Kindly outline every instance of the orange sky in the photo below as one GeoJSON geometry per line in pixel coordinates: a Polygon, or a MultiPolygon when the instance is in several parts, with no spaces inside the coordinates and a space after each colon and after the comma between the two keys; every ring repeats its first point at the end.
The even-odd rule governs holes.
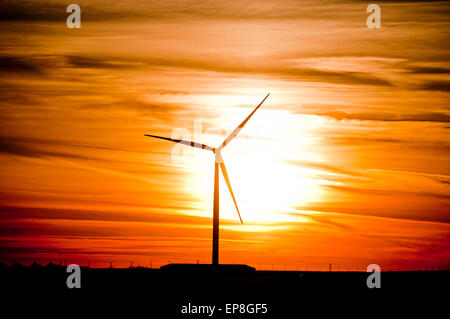
{"type": "Polygon", "coordinates": [[[60,259],[98,267],[135,264],[158,266],[170,262],[211,262],[213,155],[200,150],[185,149],[182,158],[172,157],[173,144],[143,137],[144,133],[170,136],[174,128],[185,128],[196,141],[216,146],[240,123],[269,91],[271,96],[223,153],[245,225],[240,224],[231,199],[221,179],[221,263],[246,263],[260,268],[327,269],[329,263],[344,268],[364,268],[373,262],[384,268],[409,269],[450,265],[450,129],[449,1],[417,2],[380,1],[382,29],[366,28],[366,3],[355,1],[300,1],[294,0],[218,1],[78,1],[82,10],[82,28],[78,30],[66,28],[65,1],[20,1],[0,3],[0,153],[0,262],[56,262],[60,259]]]}

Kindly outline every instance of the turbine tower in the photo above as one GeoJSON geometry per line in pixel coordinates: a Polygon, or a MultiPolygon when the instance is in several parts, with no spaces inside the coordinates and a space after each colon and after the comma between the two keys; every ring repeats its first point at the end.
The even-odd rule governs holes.
{"type": "Polygon", "coordinates": [[[213,241],[212,264],[217,266],[219,263],[219,166],[221,170],[236,208],[241,223],[243,223],[232,188],[230,182],[228,174],[220,151],[235,137],[257,110],[264,102],[270,94],[270,92],[240,125],[224,140],[220,146],[216,148],[203,144],[191,141],[170,138],[147,134],[144,136],[152,137],[186,145],[197,148],[214,152],[215,158],[214,189],[213,219],[213,241]]]}

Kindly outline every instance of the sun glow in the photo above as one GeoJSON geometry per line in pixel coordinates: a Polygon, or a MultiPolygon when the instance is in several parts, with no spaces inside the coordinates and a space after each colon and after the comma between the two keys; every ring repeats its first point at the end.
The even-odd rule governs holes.
{"type": "MultiPolygon", "coordinates": [[[[284,213],[293,211],[298,205],[314,201],[320,201],[322,195],[321,182],[316,175],[317,171],[290,164],[292,160],[313,161],[323,161],[321,157],[313,151],[318,139],[313,137],[322,124],[313,117],[303,116],[292,114],[286,111],[261,109],[232,142],[222,152],[223,158],[229,174],[232,186],[244,223],[269,223],[287,221],[298,221],[298,218],[284,213]]],[[[185,184],[186,192],[198,199],[199,208],[203,216],[212,216],[214,161],[214,155],[187,147],[183,160],[183,165],[187,171],[185,184]]],[[[235,128],[249,112],[247,108],[222,108],[220,117],[216,120],[227,127],[227,131],[222,135],[205,133],[202,140],[217,141],[210,146],[217,146],[224,140],[231,130],[235,128]]],[[[239,222],[238,216],[225,182],[220,174],[220,213],[221,219],[227,219],[239,222]]]]}

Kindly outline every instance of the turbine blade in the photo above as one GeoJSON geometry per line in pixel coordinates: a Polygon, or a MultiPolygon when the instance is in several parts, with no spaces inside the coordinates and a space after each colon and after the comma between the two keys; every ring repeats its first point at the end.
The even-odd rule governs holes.
{"type": "Polygon", "coordinates": [[[218,148],[219,150],[223,148],[235,137],[257,110],[264,102],[270,94],[269,92],[265,97],[260,103],[250,114],[242,123],[238,126],[218,148]]]}
{"type": "Polygon", "coordinates": [[[223,159],[219,164],[220,164],[221,170],[227,185],[236,208],[241,222],[242,225],[243,223],[243,222],[239,211],[235,197],[233,192],[232,189],[228,175],[223,159]]]}
{"type": "Polygon", "coordinates": [[[148,137],[152,137],[169,141],[177,143],[179,143],[193,147],[207,150],[215,152],[214,151],[216,150],[212,147],[208,146],[208,145],[185,140],[175,139],[164,137],[153,135],[147,134],[143,134],[148,137]]]}

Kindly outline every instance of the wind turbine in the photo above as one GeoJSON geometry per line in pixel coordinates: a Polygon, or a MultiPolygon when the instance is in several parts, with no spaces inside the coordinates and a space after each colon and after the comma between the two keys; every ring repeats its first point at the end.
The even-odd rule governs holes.
{"type": "Polygon", "coordinates": [[[212,151],[215,155],[214,191],[213,218],[213,241],[212,264],[217,266],[219,263],[219,165],[229,190],[237,211],[241,223],[243,223],[232,188],[230,182],[228,174],[220,151],[235,137],[257,110],[264,102],[270,94],[270,92],[237,128],[224,140],[220,146],[216,148],[203,144],[191,141],[170,138],[147,134],[144,136],[152,137],[186,145],[196,148],[212,151]]]}

